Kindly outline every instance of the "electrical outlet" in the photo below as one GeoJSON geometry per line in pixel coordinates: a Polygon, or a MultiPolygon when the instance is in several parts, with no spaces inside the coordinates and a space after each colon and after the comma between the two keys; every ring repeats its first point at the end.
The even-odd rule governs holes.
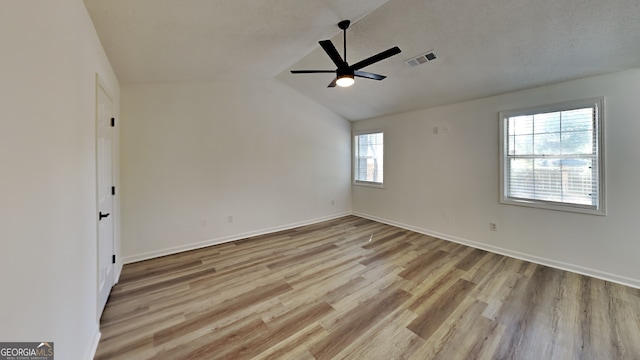
{"type": "Polygon", "coordinates": [[[495,223],[489,223],[489,229],[492,231],[497,231],[497,224],[495,223]]]}

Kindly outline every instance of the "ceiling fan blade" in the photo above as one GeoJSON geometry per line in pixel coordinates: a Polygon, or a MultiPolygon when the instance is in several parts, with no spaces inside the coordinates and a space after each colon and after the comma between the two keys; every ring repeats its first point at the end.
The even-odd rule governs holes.
{"type": "Polygon", "coordinates": [[[386,76],[373,73],[366,72],[360,71],[354,71],[354,76],[359,77],[371,79],[376,80],[382,80],[386,78],[386,76]]]}
{"type": "Polygon", "coordinates": [[[329,88],[336,87],[337,80],[337,76],[328,86],[329,88]]]}
{"type": "Polygon", "coordinates": [[[372,56],[368,58],[350,66],[350,68],[354,70],[358,70],[387,58],[398,54],[402,51],[397,46],[372,56]]]}
{"type": "Polygon", "coordinates": [[[335,73],[335,70],[292,70],[291,73],[294,74],[301,74],[320,73],[335,73]]]}
{"type": "Polygon", "coordinates": [[[341,57],[337,50],[330,40],[321,40],[323,41],[319,41],[319,43],[324,50],[338,68],[341,68],[345,66],[345,62],[344,61],[341,57]]]}

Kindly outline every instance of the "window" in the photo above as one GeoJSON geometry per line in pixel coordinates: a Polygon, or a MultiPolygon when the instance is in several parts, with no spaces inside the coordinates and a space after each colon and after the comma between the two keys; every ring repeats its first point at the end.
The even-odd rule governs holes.
{"type": "Polygon", "coordinates": [[[360,132],[354,134],[354,184],[366,185],[383,187],[383,168],[384,162],[383,157],[384,135],[382,131],[377,131],[373,132],[360,132]]]}
{"type": "Polygon", "coordinates": [[[605,214],[604,200],[603,113],[603,98],[598,98],[530,109],[500,113],[501,143],[501,203],[603,215],[605,214]]]}

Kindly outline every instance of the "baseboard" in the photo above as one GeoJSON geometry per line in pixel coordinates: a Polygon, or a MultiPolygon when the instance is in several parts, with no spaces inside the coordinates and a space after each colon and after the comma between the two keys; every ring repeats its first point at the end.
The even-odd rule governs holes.
{"type": "Polygon", "coordinates": [[[99,343],[101,336],[101,332],[97,331],[94,335],[91,345],[91,346],[88,351],[88,352],[84,358],[87,360],[93,360],[95,357],[99,343]]]}
{"type": "Polygon", "coordinates": [[[118,283],[122,270],[123,266],[123,262],[122,261],[118,261],[115,265],[114,281],[113,282],[114,285],[118,283]]]}
{"type": "Polygon", "coordinates": [[[262,235],[294,228],[309,225],[342,217],[353,214],[350,211],[340,213],[318,218],[303,221],[274,227],[233,235],[208,240],[201,242],[170,248],[157,250],[140,254],[122,257],[122,263],[126,264],[145,260],[192,250],[210,246],[234,241],[250,237],[262,235]]]}
{"type": "Polygon", "coordinates": [[[441,239],[457,243],[475,248],[510,257],[575,273],[631,287],[640,289],[640,280],[614,274],[573,264],[558,261],[507,249],[486,244],[454,236],[410,225],[358,212],[352,212],[353,215],[394,226],[441,239]]]}

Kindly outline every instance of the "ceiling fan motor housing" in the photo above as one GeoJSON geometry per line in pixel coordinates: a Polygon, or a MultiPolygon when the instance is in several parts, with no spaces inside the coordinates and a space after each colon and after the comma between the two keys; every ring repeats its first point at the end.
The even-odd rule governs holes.
{"type": "Polygon", "coordinates": [[[348,67],[344,67],[346,68],[339,68],[336,70],[336,74],[338,78],[345,77],[354,77],[354,70],[348,67]]]}

